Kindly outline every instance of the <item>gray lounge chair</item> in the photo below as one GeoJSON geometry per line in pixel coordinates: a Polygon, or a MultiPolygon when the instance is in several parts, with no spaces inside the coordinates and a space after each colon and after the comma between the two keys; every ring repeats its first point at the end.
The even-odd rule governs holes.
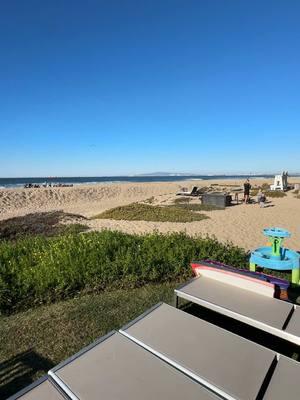
{"type": "Polygon", "coordinates": [[[208,388],[224,399],[233,400],[233,399],[252,400],[257,399],[263,385],[264,380],[276,359],[276,353],[270,350],[224,330],[198,318],[165,304],[160,304],[154,309],[120,330],[120,332],[138,344],[208,388]]]}
{"type": "Polygon", "coordinates": [[[16,394],[8,398],[8,400],[66,400],[67,398],[59,388],[52,382],[50,380],[47,376],[45,376],[24,389],[20,391],[16,394]]]}
{"type": "Polygon", "coordinates": [[[300,399],[300,386],[297,379],[300,373],[300,364],[281,355],[168,305],[160,303],[117,332],[113,332],[99,339],[50,371],[46,377],[10,398],[10,400],[95,400],[103,399],[110,400],[163,400],[167,399],[182,400],[278,400],[284,398],[295,400],[300,399]]]}
{"type": "Polygon", "coordinates": [[[211,393],[205,388],[159,359],[118,332],[112,332],[48,372],[51,377],[65,392],[73,400],[97,400],[101,399],[110,400],[140,400],[166,399],[217,400],[217,396],[211,393]]]}
{"type": "MultiPolygon", "coordinates": [[[[175,290],[176,299],[181,298],[209,309],[279,337],[300,346],[300,308],[292,304],[272,297],[266,293],[261,285],[256,292],[252,290],[239,287],[229,282],[235,280],[232,276],[226,283],[207,276],[200,276],[192,280],[186,284],[175,290]]],[[[249,284],[255,285],[255,283],[249,282],[249,284]]],[[[223,274],[225,280],[227,276],[223,274]]]]}
{"type": "Polygon", "coordinates": [[[199,187],[194,186],[192,190],[190,191],[180,191],[176,193],[176,195],[191,196],[197,196],[198,188],[199,187]]]}

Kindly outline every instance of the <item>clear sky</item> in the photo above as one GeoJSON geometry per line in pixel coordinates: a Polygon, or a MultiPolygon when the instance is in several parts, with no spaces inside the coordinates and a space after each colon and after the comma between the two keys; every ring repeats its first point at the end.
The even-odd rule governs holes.
{"type": "Polygon", "coordinates": [[[83,0],[1,0],[0,5],[0,176],[86,176],[121,175],[159,171],[207,173],[274,172],[278,170],[300,171],[300,0],[83,0]]]}

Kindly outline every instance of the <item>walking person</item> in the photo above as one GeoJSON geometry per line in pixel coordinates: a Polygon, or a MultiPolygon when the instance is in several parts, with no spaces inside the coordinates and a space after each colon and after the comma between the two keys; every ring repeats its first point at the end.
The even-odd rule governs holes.
{"type": "Polygon", "coordinates": [[[250,195],[251,185],[249,179],[247,179],[244,184],[244,201],[245,203],[249,203],[250,201],[250,195]]]}

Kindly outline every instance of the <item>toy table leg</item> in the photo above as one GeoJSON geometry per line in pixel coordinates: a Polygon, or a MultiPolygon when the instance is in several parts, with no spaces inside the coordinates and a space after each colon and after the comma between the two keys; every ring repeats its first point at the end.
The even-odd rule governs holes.
{"type": "Polygon", "coordinates": [[[250,271],[255,272],[256,272],[256,264],[254,263],[250,263],[250,271]]]}
{"type": "Polygon", "coordinates": [[[292,283],[295,284],[300,285],[300,270],[299,268],[295,268],[293,269],[292,270],[292,283]]]}

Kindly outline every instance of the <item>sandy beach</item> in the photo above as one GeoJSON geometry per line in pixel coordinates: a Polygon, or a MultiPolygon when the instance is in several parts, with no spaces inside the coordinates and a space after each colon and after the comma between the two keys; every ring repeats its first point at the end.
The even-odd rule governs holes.
{"type": "MultiPolygon", "coordinates": [[[[229,185],[242,185],[243,181],[236,180],[210,181],[193,181],[179,182],[104,184],[84,186],[80,185],[72,187],[60,188],[16,189],[0,189],[0,220],[6,219],[31,213],[58,210],[79,214],[89,218],[106,210],[114,207],[142,201],[153,197],[153,205],[160,205],[172,204],[176,197],[176,193],[180,188],[185,187],[217,185],[226,185],[230,191],[229,185]]],[[[288,229],[293,236],[285,241],[286,246],[300,251],[300,202],[292,192],[288,192],[286,197],[270,199],[271,203],[265,208],[260,208],[258,204],[240,204],[221,210],[206,212],[210,219],[188,223],[151,222],[141,221],[88,220],[84,222],[93,230],[115,229],[130,233],[142,233],[156,230],[163,233],[175,231],[184,231],[191,235],[214,235],[221,241],[229,241],[248,250],[264,244],[266,240],[262,234],[262,229],[266,227],[277,226],[288,229]]],[[[253,186],[271,182],[270,180],[254,179],[251,182],[253,186]]],[[[300,178],[290,178],[289,183],[298,182],[300,178]]],[[[197,198],[192,202],[200,202],[197,198]]]]}

